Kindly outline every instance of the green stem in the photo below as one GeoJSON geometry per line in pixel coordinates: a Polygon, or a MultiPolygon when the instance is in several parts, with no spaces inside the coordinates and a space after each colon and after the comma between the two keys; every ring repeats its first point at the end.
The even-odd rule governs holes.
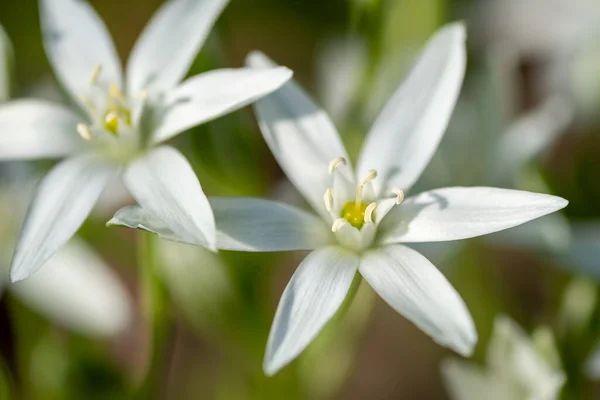
{"type": "Polygon", "coordinates": [[[138,258],[141,300],[145,319],[148,327],[150,348],[149,354],[142,381],[137,394],[137,398],[144,399],[157,398],[160,394],[161,386],[166,370],[164,355],[167,350],[170,327],[170,320],[167,305],[167,296],[156,261],[153,242],[155,238],[150,234],[139,232],[138,258]]]}

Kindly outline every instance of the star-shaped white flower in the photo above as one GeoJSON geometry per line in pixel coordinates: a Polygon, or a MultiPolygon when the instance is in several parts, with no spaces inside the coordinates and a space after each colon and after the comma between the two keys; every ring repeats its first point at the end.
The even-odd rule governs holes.
{"type": "MultiPolygon", "coordinates": [[[[217,248],[249,251],[314,250],[301,264],[283,293],[269,337],[264,365],[267,374],[273,374],[292,360],[310,343],[343,303],[357,270],[385,301],[441,344],[466,355],[470,354],[477,339],[475,327],[463,301],[446,279],[426,258],[402,243],[457,240],[481,235],[512,227],[562,208],[568,204],[565,200],[554,196],[502,189],[454,187],[430,191],[404,200],[404,195],[418,178],[432,156],[444,132],[459,93],[465,70],[465,30],[462,24],[452,24],[445,27],[432,38],[413,70],[390,100],[370,132],[359,159],[357,173],[353,172],[345,149],[331,121],[293,81],[256,103],[258,119],[264,137],[282,169],[315,210],[315,215],[272,201],[247,198],[215,198],[210,200],[217,223],[217,248]]],[[[159,216],[142,207],[122,208],[109,223],[152,231],[167,239],[190,242],[169,229],[159,216]]],[[[255,52],[247,60],[255,68],[269,68],[272,62],[255,52]]]]}
{"type": "Polygon", "coordinates": [[[512,400],[516,399],[537,400],[556,400],[567,377],[557,364],[555,359],[556,352],[550,336],[539,330],[536,335],[537,343],[534,343],[516,323],[506,317],[498,317],[495,322],[493,334],[487,352],[487,369],[459,360],[449,360],[444,363],[442,370],[449,393],[453,400],[478,400],[483,398],[493,400],[512,400]],[[542,346],[547,348],[542,351],[542,346]]]}
{"type": "Polygon", "coordinates": [[[291,71],[283,67],[261,70],[247,68],[218,70],[192,77],[181,82],[227,0],[172,0],[162,6],[142,33],[130,56],[124,81],[120,61],[106,28],[87,2],[76,0],[40,0],[41,23],[46,51],[59,80],[78,106],[78,113],[58,105],[39,100],[19,100],[0,108],[0,160],[70,157],[52,169],[40,184],[27,216],[12,262],[11,279],[18,282],[37,270],[78,230],[109,180],[122,172],[125,184],[137,201],[162,219],[174,232],[192,239],[196,244],[215,249],[215,230],[213,213],[193,170],[183,155],[173,148],[159,145],[164,141],[192,127],[242,107],[276,89],[291,77],[291,71]]]}

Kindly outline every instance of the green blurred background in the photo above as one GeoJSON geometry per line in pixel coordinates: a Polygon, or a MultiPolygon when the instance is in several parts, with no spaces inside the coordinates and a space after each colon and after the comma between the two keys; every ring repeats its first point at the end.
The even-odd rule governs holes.
{"type": "MultiPolygon", "coordinates": [[[[334,321],[300,358],[273,378],[263,377],[261,366],[268,330],[281,292],[304,254],[239,254],[222,251],[217,257],[198,250],[175,248],[160,244],[160,252],[171,328],[166,334],[160,364],[160,380],[148,398],[195,399],[446,399],[439,370],[440,361],[452,355],[391,309],[363,285],[346,318],[334,321]],[[175,261],[169,254],[190,251],[188,259],[175,261]],[[168,271],[171,262],[178,265],[178,271],[168,271]]],[[[396,87],[427,38],[446,21],[466,20],[469,34],[469,62],[465,88],[476,86],[492,50],[495,31],[485,21],[484,3],[502,3],[471,0],[231,0],[193,66],[190,75],[217,67],[241,67],[247,52],[258,49],[295,71],[295,78],[322,103],[348,96],[344,111],[334,116],[351,155],[356,155],[369,124],[386,97],[396,87]],[[349,95],[344,78],[350,75],[334,49],[337,43],[346,43],[350,37],[365,52],[356,89],[349,95]]],[[[136,266],[137,232],[103,227],[111,212],[89,219],[80,234],[107,259],[126,285],[137,308],[126,331],[112,338],[94,339],[74,334],[43,319],[10,295],[4,296],[0,305],[1,398],[46,399],[128,399],[148,361],[148,336],[138,292],[140,275],[136,266]]],[[[474,358],[481,362],[495,315],[507,312],[528,330],[547,324],[555,330],[569,379],[563,398],[598,398],[600,391],[582,374],[582,363],[600,334],[600,310],[593,295],[590,313],[572,329],[565,314],[565,289],[576,280],[572,265],[556,256],[477,241],[435,263],[447,274],[471,310],[481,338],[474,358]]],[[[261,196],[303,204],[272,157],[256,126],[249,107],[177,137],[176,144],[188,157],[208,195],[261,196]]],[[[527,166],[542,178],[549,191],[571,201],[565,213],[572,223],[590,222],[600,217],[600,119],[592,112],[576,112],[575,120],[534,165],[527,166]]],[[[1,0],[0,20],[14,44],[16,96],[60,96],[42,47],[36,2],[32,0],[1,0]]],[[[162,2],[158,0],[90,0],[110,30],[123,60],[145,24],[162,2]]],[[[540,84],[555,56],[546,52],[520,52],[507,40],[508,52],[517,52],[517,67],[509,79],[518,89],[509,101],[518,114],[538,104],[550,90],[540,84]]],[[[461,149],[464,162],[486,156],[475,144],[461,149]]],[[[590,283],[592,295],[597,293],[593,264],[579,280],[590,283]]],[[[45,172],[52,164],[37,161],[32,168],[45,172]]],[[[455,176],[458,185],[465,176],[455,176]]]]}

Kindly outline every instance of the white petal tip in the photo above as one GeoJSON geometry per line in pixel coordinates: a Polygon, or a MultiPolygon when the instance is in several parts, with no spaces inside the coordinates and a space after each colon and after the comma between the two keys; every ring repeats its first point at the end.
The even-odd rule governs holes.
{"type": "Polygon", "coordinates": [[[467,36],[466,27],[464,21],[458,21],[445,25],[447,26],[442,29],[442,31],[446,32],[453,31],[451,32],[458,37],[456,38],[465,41],[466,39],[466,34],[467,36]]]}
{"type": "Polygon", "coordinates": [[[30,275],[29,273],[25,273],[22,269],[11,268],[10,273],[10,279],[11,283],[15,283],[23,280],[28,278],[30,275]]]}
{"type": "Polygon", "coordinates": [[[255,50],[249,53],[246,58],[245,63],[248,66],[254,68],[266,68],[273,67],[274,63],[263,53],[255,50]]]}
{"type": "Polygon", "coordinates": [[[271,377],[278,373],[279,371],[283,366],[275,363],[274,362],[265,360],[264,364],[263,365],[263,371],[266,376],[271,377]]]}
{"type": "Polygon", "coordinates": [[[121,226],[121,225],[120,221],[116,218],[113,217],[113,218],[106,222],[105,226],[108,227],[110,227],[121,226]]]}

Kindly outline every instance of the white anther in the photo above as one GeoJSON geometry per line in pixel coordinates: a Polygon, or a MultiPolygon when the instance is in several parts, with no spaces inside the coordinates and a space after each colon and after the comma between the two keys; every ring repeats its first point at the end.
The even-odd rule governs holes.
{"type": "Polygon", "coordinates": [[[325,206],[328,212],[333,208],[333,192],[332,188],[328,188],[325,193],[323,198],[325,205],[325,206]]]}
{"type": "Polygon", "coordinates": [[[339,157],[334,159],[329,163],[329,169],[328,167],[329,174],[332,174],[339,165],[346,165],[347,162],[345,158],[343,157],[339,157]]]}
{"type": "Polygon", "coordinates": [[[109,124],[113,122],[119,118],[119,115],[116,113],[112,111],[111,111],[107,113],[105,117],[105,123],[109,124]]]}
{"type": "Polygon", "coordinates": [[[345,219],[343,218],[339,218],[334,221],[332,226],[331,231],[335,233],[341,229],[341,227],[348,223],[349,222],[345,219]]]}
{"type": "Polygon", "coordinates": [[[404,192],[400,189],[396,188],[391,191],[397,196],[396,201],[396,205],[398,205],[402,203],[405,197],[404,192]]]}
{"type": "Polygon", "coordinates": [[[116,84],[112,83],[109,87],[109,94],[114,98],[123,101],[125,101],[125,96],[121,90],[116,84]]]}
{"type": "Polygon", "coordinates": [[[92,138],[92,132],[89,126],[86,125],[82,123],[81,123],[77,125],[77,131],[81,137],[85,140],[90,141],[92,138]]]}
{"type": "Polygon", "coordinates": [[[366,207],[364,215],[364,222],[367,223],[373,223],[373,213],[377,206],[378,205],[374,202],[372,202],[366,207]]]}
{"type": "Polygon", "coordinates": [[[100,64],[95,67],[90,75],[90,80],[89,78],[90,85],[94,86],[97,82],[100,74],[102,70],[102,64],[101,66],[100,64]]]}
{"type": "Polygon", "coordinates": [[[371,181],[377,177],[377,171],[373,169],[372,169],[370,170],[369,170],[366,176],[362,179],[360,181],[358,185],[360,187],[364,187],[367,183],[371,181]]]}

